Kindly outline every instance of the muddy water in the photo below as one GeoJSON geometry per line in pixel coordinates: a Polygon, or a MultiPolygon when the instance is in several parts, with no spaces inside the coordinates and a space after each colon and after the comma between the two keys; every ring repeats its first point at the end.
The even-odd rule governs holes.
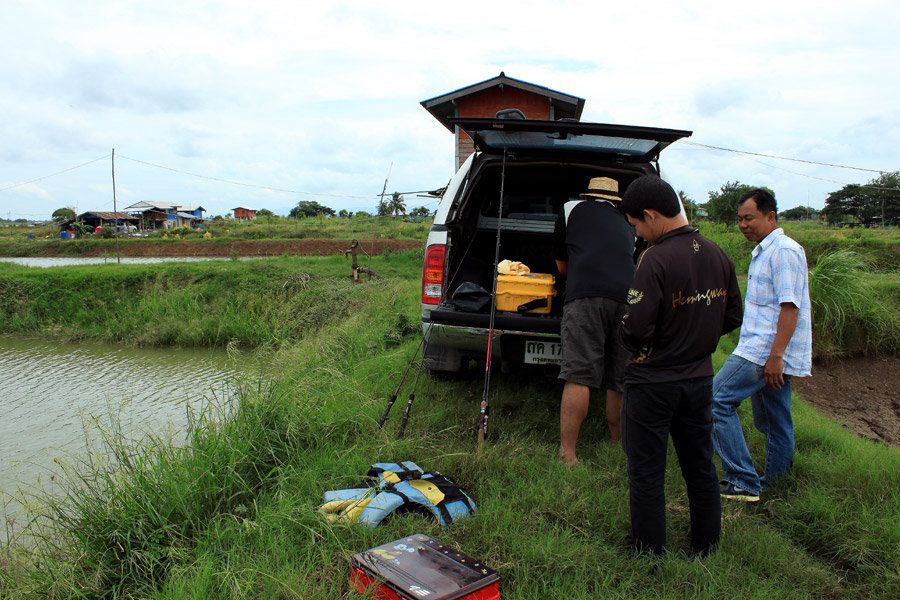
{"type": "MultiPolygon", "coordinates": [[[[95,264],[117,264],[117,257],[113,255],[100,257],[0,257],[0,263],[9,263],[33,267],[45,268],[57,266],[71,266],[95,264]]],[[[120,264],[146,264],[166,262],[192,262],[216,260],[221,260],[228,257],[119,257],[120,264]]],[[[240,259],[245,260],[246,256],[240,259]]]]}
{"type": "Polygon", "coordinates": [[[220,405],[235,394],[240,382],[256,382],[262,374],[251,355],[242,353],[237,363],[222,352],[181,349],[134,349],[95,344],[64,344],[39,340],[0,337],[0,544],[7,539],[7,530],[23,521],[22,499],[36,491],[58,492],[60,468],[56,460],[75,460],[86,455],[87,442],[96,443],[100,438],[98,426],[107,430],[117,426],[132,439],[139,439],[148,432],[183,440],[189,409],[198,409],[212,402],[220,405]]]}

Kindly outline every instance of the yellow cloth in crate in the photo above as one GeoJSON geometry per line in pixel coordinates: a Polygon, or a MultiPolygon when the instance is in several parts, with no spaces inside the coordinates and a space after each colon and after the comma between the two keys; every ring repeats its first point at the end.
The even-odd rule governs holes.
{"type": "Polygon", "coordinates": [[[498,273],[508,275],[520,275],[527,274],[531,272],[529,267],[518,261],[513,261],[506,259],[498,263],[498,273]]]}

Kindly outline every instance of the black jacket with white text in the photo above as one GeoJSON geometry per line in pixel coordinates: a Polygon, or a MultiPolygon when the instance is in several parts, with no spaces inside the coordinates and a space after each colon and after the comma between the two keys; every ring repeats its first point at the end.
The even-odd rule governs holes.
{"type": "Polygon", "coordinates": [[[621,339],[633,356],[626,369],[625,385],[676,381],[713,375],[711,356],[721,336],[739,327],[742,321],[742,303],[733,262],[721,248],[701,235],[696,228],[686,225],[663,235],[641,255],[628,296],[629,311],[620,328],[621,339]]]}

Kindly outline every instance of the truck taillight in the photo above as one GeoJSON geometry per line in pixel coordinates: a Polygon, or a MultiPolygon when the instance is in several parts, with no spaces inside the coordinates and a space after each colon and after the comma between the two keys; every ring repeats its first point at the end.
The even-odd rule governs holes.
{"type": "Polygon", "coordinates": [[[424,263],[422,285],[422,303],[427,304],[438,304],[442,295],[442,288],[444,276],[445,250],[446,246],[442,244],[436,244],[428,247],[426,251],[424,263]]]}

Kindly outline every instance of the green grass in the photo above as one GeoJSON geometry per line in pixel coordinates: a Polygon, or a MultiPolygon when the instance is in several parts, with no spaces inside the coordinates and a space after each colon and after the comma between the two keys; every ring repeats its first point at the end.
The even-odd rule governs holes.
{"type": "MultiPolygon", "coordinates": [[[[566,598],[897,598],[900,586],[900,450],[855,437],[797,400],[795,406],[797,453],[794,467],[765,501],[755,505],[728,503],[724,505],[722,550],[705,560],[688,558],[687,495],[672,451],[666,472],[669,555],[657,564],[629,557],[628,485],[623,452],[608,443],[603,410],[593,409],[582,431],[579,467],[567,470],[557,462],[559,382],[535,376],[493,376],[489,438],[479,453],[475,435],[483,379],[420,380],[405,440],[395,436],[410,387],[408,382],[382,431],[375,425],[417,345],[418,263],[410,257],[394,255],[373,267],[387,275],[386,280],[352,287],[349,307],[319,288],[314,334],[286,338],[268,354],[281,378],[269,385],[247,385],[235,405],[210,404],[194,421],[186,444],[153,437],[139,444],[124,441],[113,426],[90,459],[69,467],[65,496],[34,503],[33,545],[0,547],[0,596],[12,598],[351,598],[348,560],[354,553],[420,531],[484,560],[500,573],[503,599],[566,598]],[[351,486],[364,475],[370,463],[409,460],[455,478],[477,500],[478,512],[444,530],[419,516],[400,517],[374,530],[330,523],[317,513],[323,491],[351,486]]],[[[269,314],[287,273],[305,270],[321,284],[347,275],[344,262],[275,260],[244,271],[243,263],[159,267],[149,279],[156,290],[188,288],[219,277],[228,282],[214,289],[249,286],[266,298],[257,316],[269,314]]],[[[71,281],[108,280],[103,288],[138,297],[150,284],[128,269],[94,268],[71,281]]],[[[744,407],[744,423],[753,456],[762,458],[763,442],[744,407]]],[[[719,367],[737,339],[734,333],[723,340],[713,359],[719,367]]],[[[188,302],[173,304],[171,318],[187,319],[188,302]]],[[[63,273],[40,273],[58,280],[63,273]]]]}
{"type": "Polygon", "coordinates": [[[872,263],[855,251],[842,249],[823,253],[809,272],[810,294],[812,305],[814,349],[816,357],[821,358],[859,353],[892,354],[900,353],[900,317],[894,295],[878,294],[878,287],[872,283],[877,280],[867,267],[872,263]]]}
{"type": "Polygon", "coordinates": [[[867,260],[869,269],[878,272],[897,272],[900,267],[900,228],[872,229],[845,229],[828,227],[817,224],[807,224],[801,225],[795,222],[786,222],[784,225],[786,233],[794,238],[803,245],[812,264],[824,253],[841,249],[849,249],[859,253],[867,260]]]}
{"type": "MultiPolygon", "coordinates": [[[[803,223],[786,221],[779,223],[787,235],[793,238],[804,247],[810,267],[815,265],[820,256],[838,250],[851,250],[866,258],[865,267],[868,271],[880,273],[895,273],[900,271],[900,228],[872,229],[844,229],[829,227],[815,223],[803,223]]],[[[722,247],[734,261],[739,272],[746,273],[750,260],[750,254],[755,244],[746,240],[735,225],[700,221],[694,224],[700,229],[702,234],[722,247]]]]}
{"type": "Polygon", "coordinates": [[[386,239],[425,239],[432,222],[431,218],[410,220],[390,217],[355,217],[347,219],[318,217],[309,217],[297,220],[274,216],[269,218],[261,217],[248,222],[223,221],[216,223],[207,223],[206,228],[214,237],[229,237],[237,239],[296,239],[300,238],[333,239],[371,238],[386,239]]]}
{"type": "MultiPolygon", "coordinates": [[[[900,352],[900,283],[900,230],[843,230],[824,227],[817,224],[802,224],[789,222],[784,224],[785,232],[803,245],[807,255],[813,327],[813,356],[817,359],[864,354],[895,354],[900,352]]],[[[702,222],[699,226],[703,234],[722,247],[735,262],[738,272],[746,274],[754,244],[745,239],[736,226],[702,222]]]]}
{"type": "MultiPolygon", "coordinates": [[[[147,346],[172,345],[208,347],[242,346],[276,348],[315,333],[322,324],[347,317],[359,303],[361,285],[350,282],[350,264],[341,256],[327,257],[285,257],[263,260],[121,265],[113,264],[36,269],[11,265],[0,274],[0,332],[45,336],[59,339],[101,341],[147,346]]],[[[403,251],[372,258],[372,268],[384,276],[421,269],[421,252],[403,251]]]]}
{"type": "MultiPolygon", "coordinates": [[[[655,564],[629,557],[629,518],[624,454],[607,442],[603,410],[593,410],[582,431],[579,467],[567,470],[557,462],[559,382],[538,377],[493,375],[489,441],[478,451],[476,429],[482,378],[448,381],[421,379],[406,438],[395,436],[411,385],[407,382],[383,432],[375,425],[417,345],[420,252],[400,252],[373,258],[372,267],[387,278],[362,285],[348,283],[349,264],[341,258],[283,257],[258,261],[147,265],[111,265],[38,269],[10,266],[0,274],[0,331],[136,344],[258,347],[281,375],[269,385],[246,385],[233,405],[212,400],[193,420],[186,443],[155,437],[129,443],[113,424],[86,459],[65,468],[64,495],[30,503],[33,522],[10,546],[0,548],[0,598],[351,598],[348,560],[356,552],[420,531],[479,557],[499,571],[503,598],[897,598],[900,591],[900,450],[857,438],[795,398],[797,456],[793,468],[763,503],[724,505],[722,550],[704,561],[686,557],[688,520],[686,492],[672,451],[666,475],[670,556],[655,564]],[[374,530],[329,523],[316,512],[324,491],[353,485],[374,462],[410,460],[453,477],[474,496],[479,508],[475,516],[444,529],[413,515],[396,519],[374,530]]],[[[871,313],[873,296],[896,308],[898,269],[875,275],[859,255],[822,252],[813,265],[811,280],[821,328],[834,333],[833,347],[845,349],[885,313],[871,313]]],[[[721,226],[705,233],[737,257],[753,248],[736,231],[721,226]]],[[[764,443],[743,407],[745,430],[754,457],[762,458],[764,443]]],[[[737,341],[737,331],[723,339],[713,359],[718,368],[737,341]]],[[[828,236],[813,228],[789,235],[828,236]]]]}
{"type": "MultiPolygon", "coordinates": [[[[227,244],[237,241],[258,240],[335,239],[351,240],[386,239],[422,240],[426,238],[432,222],[430,218],[409,220],[386,217],[356,217],[348,219],[312,217],[297,220],[274,216],[269,218],[263,217],[247,222],[228,220],[206,223],[204,229],[177,228],[150,233],[148,238],[119,238],[118,243],[121,248],[148,243],[173,243],[188,241],[210,244],[227,244]],[[203,238],[208,231],[211,238],[203,238]]],[[[117,243],[116,239],[107,239],[92,235],[62,241],[57,227],[12,227],[0,229],[0,256],[40,256],[48,253],[64,256],[79,256],[100,250],[113,254],[117,243]],[[27,234],[33,234],[36,238],[28,239],[27,234]]]]}

